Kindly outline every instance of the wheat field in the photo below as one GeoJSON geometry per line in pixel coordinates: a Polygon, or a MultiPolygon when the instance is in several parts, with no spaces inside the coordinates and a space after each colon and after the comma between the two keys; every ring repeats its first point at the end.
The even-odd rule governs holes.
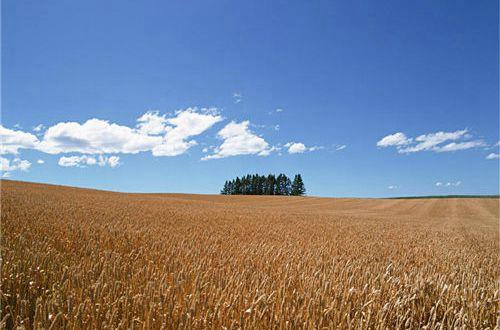
{"type": "Polygon", "coordinates": [[[333,328],[370,329],[461,328],[496,329],[500,327],[499,304],[499,199],[415,199],[411,200],[341,199],[301,197],[226,196],[167,194],[127,194],[3,180],[1,188],[1,327],[35,329],[79,328],[126,329],[220,329],[257,328],[262,329],[333,328]]]}

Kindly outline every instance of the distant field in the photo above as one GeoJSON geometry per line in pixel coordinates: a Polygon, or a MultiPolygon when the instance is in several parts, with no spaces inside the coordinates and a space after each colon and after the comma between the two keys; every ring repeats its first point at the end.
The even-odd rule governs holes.
{"type": "Polygon", "coordinates": [[[2,254],[1,313],[2,327],[53,328],[208,328],[212,329],[261,328],[424,328],[500,328],[499,235],[499,198],[393,199],[345,199],[293,197],[193,195],[171,194],[125,194],[3,180],[1,187],[2,254]]]}
{"type": "Polygon", "coordinates": [[[393,197],[389,199],[425,199],[446,198],[476,198],[474,199],[481,198],[493,198],[497,199],[500,198],[500,196],[498,195],[432,195],[428,196],[413,196],[393,197]]]}

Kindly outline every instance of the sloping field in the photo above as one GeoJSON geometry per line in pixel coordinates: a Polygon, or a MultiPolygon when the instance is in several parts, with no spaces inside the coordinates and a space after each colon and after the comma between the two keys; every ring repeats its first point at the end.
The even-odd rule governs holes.
{"type": "Polygon", "coordinates": [[[169,194],[125,194],[10,181],[3,181],[1,188],[2,252],[1,315],[2,327],[53,328],[271,328],[437,328],[495,328],[500,326],[499,309],[499,199],[432,199],[392,200],[246,196],[212,196],[169,194]]]}

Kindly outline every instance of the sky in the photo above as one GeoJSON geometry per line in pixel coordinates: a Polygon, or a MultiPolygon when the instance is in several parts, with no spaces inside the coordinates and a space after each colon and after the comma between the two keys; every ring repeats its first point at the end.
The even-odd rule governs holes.
{"type": "Polygon", "coordinates": [[[225,180],[250,173],[302,174],[309,196],[364,197],[459,194],[499,194],[499,98],[498,1],[241,1],[47,1],[2,0],[1,25],[2,50],[1,83],[0,169],[4,178],[130,192],[219,193],[225,180]]]}

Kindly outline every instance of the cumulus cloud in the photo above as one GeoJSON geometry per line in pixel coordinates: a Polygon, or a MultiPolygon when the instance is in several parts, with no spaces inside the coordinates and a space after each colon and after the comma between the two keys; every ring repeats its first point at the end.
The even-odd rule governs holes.
{"type": "MultiPolygon", "coordinates": [[[[97,118],[92,118],[82,122],[60,122],[48,127],[41,124],[33,128],[34,132],[39,132],[38,136],[18,130],[7,129],[0,125],[0,135],[1,141],[0,154],[17,154],[20,149],[31,149],[50,154],[62,154],[57,164],[64,167],[83,167],[96,165],[116,167],[120,165],[119,156],[106,157],[105,154],[135,154],[141,152],[150,152],[154,156],[176,156],[184,154],[192,147],[199,143],[193,138],[200,135],[224,119],[216,108],[200,108],[194,107],[177,111],[172,115],[162,114],[158,111],[148,111],[137,118],[135,125],[128,126],[97,118]]],[[[204,160],[222,158],[240,155],[251,155],[266,156],[280,148],[272,146],[262,137],[254,133],[250,128],[249,120],[240,122],[231,121],[217,133],[217,137],[223,141],[220,145],[203,148],[204,160]]],[[[300,142],[290,142],[285,145],[289,153],[300,153],[324,149],[320,146],[307,146],[300,142]]],[[[273,130],[279,130],[279,125],[275,125],[273,130]]],[[[44,161],[40,159],[36,162],[42,165],[44,161]]],[[[346,147],[339,146],[337,151],[346,147]]],[[[277,108],[277,112],[283,111],[277,108]]]]}
{"type": "Polygon", "coordinates": [[[0,154],[18,154],[19,149],[31,149],[36,147],[38,143],[38,139],[35,135],[21,131],[17,130],[12,130],[4,127],[0,124],[0,154]]]}
{"type": "Polygon", "coordinates": [[[406,137],[404,133],[399,132],[385,137],[376,143],[378,147],[396,147],[399,153],[412,153],[424,151],[445,152],[450,152],[486,146],[485,142],[481,140],[463,141],[472,137],[466,129],[453,132],[439,132],[420,135],[414,139],[406,137]],[[455,142],[460,139],[462,141],[455,142]]]}
{"type": "Polygon", "coordinates": [[[299,153],[303,153],[307,151],[309,149],[302,143],[288,142],[290,143],[285,144],[284,146],[288,148],[288,153],[293,154],[299,153]]]}
{"type": "Polygon", "coordinates": [[[188,140],[194,136],[199,135],[216,123],[223,119],[213,107],[208,109],[189,108],[184,110],[177,111],[174,117],[168,118],[156,111],[150,111],[139,117],[137,126],[133,128],[98,119],[90,119],[82,124],[75,122],[62,122],[48,128],[43,136],[43,140],[37,143],[37,149],[47,153],[54,154],[75,152],[85,154],[95,154],[118,153],[133,154],[150,150],[154,156],[176,156],[184,153],[191,147],[198,143],[194,140],[188,140]]]}
{"type": "Polygon", "coordinates": [[[46,162],[44,160],[40,159],[38,159],[37,162],[39,164],[43,164],[46,162]]]}
{"type": "Polygon", "coordinates": [[[84,168],[90,166],[97,165],[101,167],[108,166],[114,168],[120,165],[120,157],[116,156],[111,156],[109,157],[101,155],[98,157],[86,155],[79,156],[68,156],[70,157],[63,156],[59,158],[58,165],[65,167],[77,167],[84,168]]]}
{"type": "Polygon", "coordinates": [[[5,173],[1,176],[5,177],[9,177],[10,176],[10,172],[18,170],[25,171],[29,171],[27,170],[31,167],[31,163],[27,160],[23,160],[19,158],[14,158],[12,161],[4,157],[0,157],[0,171],[5,173]]]}
{"type": "Polygon", "coordinates": [[[202,133],[223,119],[214,108],[203,109],[199,113],[197,108],[191,108],[177,112],[175,117],[167,119],[166,123],[170,125],[166,129],[167,132],[163,138],[162,142],[151,150],[154,156],[176,156],[182,154],[198,143],[194,140],[188,140],[190,137],[198,135],[202,133]]]}
{"type": "Polygon", "coordinates": [[[289,142],[284,145],[284,147],[288,148],[288,153],[293,154],[303,153],[309,151],[315,151],[324,148],[320,146],[316,146],[308,147],[304,144],[300,142],[289,142]]]}
{"type": "Polygon", "coordinates": [[[44,152],[52,154],[75,152],[87,154],[116,153],[136,153],[150,150],[162,142],[162,137],[142,134],[132,128],[108,122],[108,121],[97,119],[91,119],[82,124],[75,122],[67,122],[59,123],[47,129],[42,140],[39,145],[38,149],[44,152]]]}
{"type": "Polygon", "coordinates": [[[485,157],[489,160],[500,159],[500,154],[494,153],[491,153],[485,157]]]}
{"type": "Polygon", "coordinates": [[[139,132],[143,134],[150,135],[157,135],[166,132],[166,127],[167,120],[165,115],[160,115],[158,111],[148,111],[137,119],[138,122],[137,127],[139,132]]]}
{"type": "Polygon", "coordinates": [[[238,123],[233,121],[228,124],[217,133],[218,138],[222,139],[223,143],[218,147],[215,148],[213,154],[203,157],[202,160],[216,159],[241,155],[253,155],[266,156],[270,154],[275,148],[272,147],[261,137],[252,132],[249,128],[249,120],[238,123]]]}
{"type": "Polygon", "coordinates": [[[83,155],[81,156],[73,156],[65,157],[67,156],[60,157],[59,162],[58,160],[58,165],[65,167],[85,167],[88,165],[94,165],[97,163],[96,158],[92,156],[83,155]]]}

